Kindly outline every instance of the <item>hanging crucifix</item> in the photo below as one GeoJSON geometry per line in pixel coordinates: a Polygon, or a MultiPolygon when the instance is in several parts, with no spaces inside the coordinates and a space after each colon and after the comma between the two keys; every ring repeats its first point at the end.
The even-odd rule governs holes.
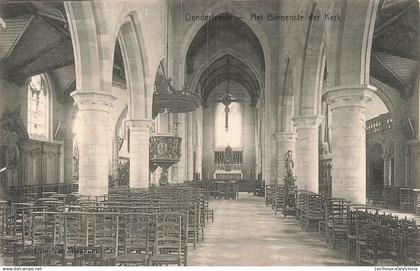
{"type": "Polygon", "coordinates": [[[227,77],[228,75],[227,83],[227,87],[225,91],[225,95],[220,102],[222,102],[225,107],[225,130],[228,131],[229,129],[229,114],[230,110],[229,107],[232,102],[240,102],[241,100],[236,99],[232,99],[229,93],[230,88],[230,84],[229,61],[229,56],[227,56],[227,77]]]}

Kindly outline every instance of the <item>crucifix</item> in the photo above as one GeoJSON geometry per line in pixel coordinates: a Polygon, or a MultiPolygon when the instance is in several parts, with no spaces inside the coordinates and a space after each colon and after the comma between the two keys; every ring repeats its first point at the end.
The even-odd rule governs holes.
{"type": "Polygon", "coordinates": [[[236,99],[232,99],[232,98],[229,93],[230,86],[229,61],[229,55],[227,58],[227,77],[228,75],[227,83],[227,87],[225,91],[225,95],[220,102],[225,106],[225,130],[228,131],[229,129],[229,111],[230,113],[229,107],[232,102],[239,102],[242,100],[236,99]]]}

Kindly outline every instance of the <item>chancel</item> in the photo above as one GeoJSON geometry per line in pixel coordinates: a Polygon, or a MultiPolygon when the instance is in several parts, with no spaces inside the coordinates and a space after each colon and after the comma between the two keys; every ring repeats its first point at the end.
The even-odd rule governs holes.
{"type": "Polygon", "coordinates": [[[0,2],[0,266],[133,266],[418,266],[420,262],[420,97],[418,51],[419,2],[415,0],[332,0],[314,1],[260,0],[12,1],[0,2]]]}

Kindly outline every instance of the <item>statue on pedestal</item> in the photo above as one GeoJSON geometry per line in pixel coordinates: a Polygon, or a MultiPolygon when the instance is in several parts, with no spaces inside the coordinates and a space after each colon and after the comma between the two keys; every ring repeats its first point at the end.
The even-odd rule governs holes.
{"type": "Polygon", "coordinates": [[[295,178],[293,173],[294,163],[292,155],[292,150],[291,152],[290,150],[285,153],[285,160],[284,158],[285,166],[285,176],[284,181],[286,186],[294,186],[296,178],[295,178]]]}
{"type": "Polygon", "coordinates": [[[285,153],[285,166],[286,170],[285,177],[294,177],[293,174],[294,162],[292,156],[292,152],[290,150],[285,153]]]}
{"type": "Polygon", "coordinates": [[[7,185],[19,185],[19,174],[21,163],[21,146],[24,141],[28,139],[28,135],[26,129],[20,116],[20,107],[18,107],[12,111],[6,110],[2,117],[0,121],[0,155],[2,155],[2,160],[5,166],[6,174],[7,185]]]}

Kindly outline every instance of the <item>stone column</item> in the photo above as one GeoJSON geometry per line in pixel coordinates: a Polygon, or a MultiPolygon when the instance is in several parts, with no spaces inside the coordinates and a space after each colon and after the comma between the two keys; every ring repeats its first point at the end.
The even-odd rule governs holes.
{"type": "Polygon", "coordinates": [[[295,155],[295,149],[296,133],[290,132],[281,132],[275,134],[277,141],[277,178],[278,182],[282,183],[281,181],[284,177],[286,172],[285,171],[285,167],[284,163],[285,155],[289,150],[292,151],[292,154],[294,162],[296,163],[295,155]]]}
{"type": "Polygon", "coordinates": [[[101,92],[86,92],[77,90],[71,94],[78,107],[77,122],[77,127],[76,131],[79,151],[79,194],[89,196],[96,196],[108,193],[108,165],[109,123],[109,112],[112,105],[112,101],[116,99],[111,95],[101,92]]]}
{"type": "Polygon", "coordinates": [[[153,124],[153,120],[147,119],[141,119],[137,120],[129,120],[127,124],[130,130],[130,165],[129,188],[145,188],[149,187],[149,147],[150,129],[153,124]]]}
{"type": "Polygon", "coordinates": [[[408,180],[406,177],[406,139],[401,130],[400,132],[394,133],[393,137],[394,153],[394,185],[397,186],[408,186],[408,180]]]}
{"type": "Polygon", "coordinates": [[[193,112],[189,112],[188,114],[187,131],[187,138],[186,136],[187,144],[187,176],[186,176],[188,181],[192,180],[194,172],[193,163],[194,142],[193,141],[194,121],[194,117],[193,112]]]}
{"type": "Polygon", "coordinates": [[[383,159],[384,165],[384,186],[391,186],[391,182],[392,176],[391,178],[392,171],[392,167],[391,169],[392,163],[391,164],[392,158],[388,157],[383,159]]]}
{"type": "Polygon", "coordinates": [[[319,128],[322,118],[319,116],[298,116],[293,119],[296,125],[297,129],[295,164],[296,169],[297,183],[298,188],[307,190],[318,194],[319,151],[319,141],[318,137],[319,133],[319,128]]]}
{"type": "Polygon", "coordinates": [[[414,141],[409,143],[410,156],[408,160],[409,164],[409,175],[410,181],[409,183],[414,187],[412,188],[420,189],[420,142],[416,141],[414,141]]]}
{"type": "Polygon", "coordinates": [[[327,101],[331,107],[332,113],[332,195],[334,197],[346,198],[355,204],[366,204],[366,132],[365,130],[367,102],[371,100],[371,97],[376,89],[371,86],[349,86],[329,89],[326,94],[327,101]]]}

